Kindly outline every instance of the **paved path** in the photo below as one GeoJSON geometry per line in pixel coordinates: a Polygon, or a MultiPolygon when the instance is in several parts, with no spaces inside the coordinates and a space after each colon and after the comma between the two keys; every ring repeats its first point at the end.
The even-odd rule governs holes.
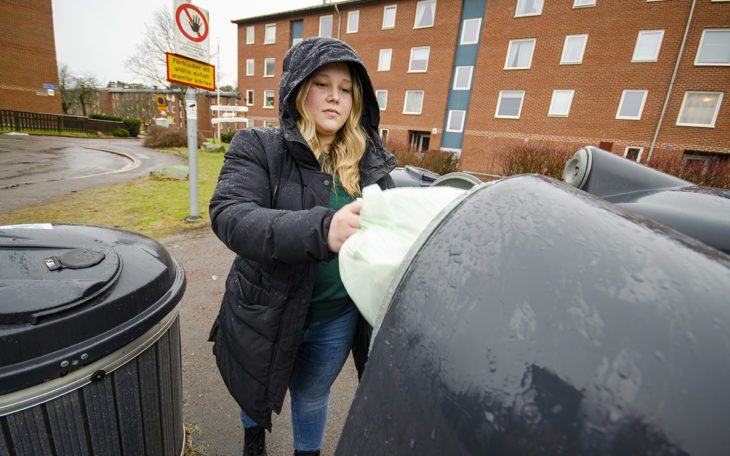
{"type": "Polygon", "coordinates": [[[44,136],[28,136],[0,134],[0,212],[7,211],[73,192],[101,185],[120,182],[147,175],[150,171],[174,164],[185,163],[184,159],[143,147],[142,140],[137,138],[123,139],[56,137],[44,136]]]}
{"type": "MultiPolygon", "coordinates": [[[[236,404],[229,395],[218,373],[211,350],[212,344],[207,342],[208,332],[217,313],[224,289],[224,282],[234,255],[221,243],[208,228],[189,234],[167,238],[162,241],[170,253],[181,262],[186,272],[187,288],[181,303],[181,329],[183,366],[184,421],[195,429],[193,436],[193,448],[208,456],[242,454],[243,434],[236,404]]],[[[351,358],[333,386],[323,454],[328,456],[333,455],[357,385],[357,376],[351,358]]],[[[273,415],[273,433],[266,436],[269,456],[289,456],[293,453],[288,396],[280,416],[273,415]]]]}

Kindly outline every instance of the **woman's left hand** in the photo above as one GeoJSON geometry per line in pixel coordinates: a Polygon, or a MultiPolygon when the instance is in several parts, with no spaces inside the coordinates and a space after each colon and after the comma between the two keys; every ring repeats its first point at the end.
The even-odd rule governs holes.
{"type": "Polygon", "coordinates": [[[336,212],[332,219],[327,237],[327,245],[330,250],[335,253],[339,252],[341,245],[361,227],[359,221],[362,204],[362,200],[356,200],[344,206],[336,212]]]}

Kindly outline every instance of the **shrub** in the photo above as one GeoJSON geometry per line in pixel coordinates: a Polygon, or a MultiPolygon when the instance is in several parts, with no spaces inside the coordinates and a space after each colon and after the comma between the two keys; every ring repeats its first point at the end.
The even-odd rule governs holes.
{"type": "Polygon", "coordinates": [[[123,118],[124,127],[129,131],[130,136],[134,137],[138,136],[140,132],[140,128],[142,121],[136,118],[123,118]]]}
{"type": "Polygon", "coordinates": [[[412,152],[408,144],[400,141],[389,140],[384,147],[396,156],[400,166],[404,167],[410,165],[427,169],[442,175],[459,170],[459,158],[455,153],[438,151],[416,152],[412,152]]]}
{"type": "Polygon", "coordinates": [[[574,154],[575,150],[566,146],[557,146],[552,144],[526,143],[526,144],[504,149],[497,153],[497,161],[501,167],[503,175],[510,175],[530,173],[536,173],[549,176],[561,180],[564,167],[567,160],[574,154]]]}
{"type": "Polygon", "coordinates": [[[112,133],[113,136],[118,137],[129,137],[130,133],[127,129],[123,128],[116,128],[112,133]]]}
{"type": "MultiPolygon", "coordinates": [[[[187,146],[187,134],[186,130],[174,128],[166,128],[155,125],[151,125],[148,129],[145,136],[143,145],[146,147],[156,147],[160,148],[165,147],[183,147],[187,146]]],[[[203,140],[202,136],[198,134],[198,148],[202,144],[203,140]]]]}
{"type": "Polygon", "coordinates": [[[89,119],[105,120],[112,121],[122,121],[121,117],[111,115],[95,113],[93,113],[88,116],[89,119]]]}
{"type": "Polygon", "coordinates": [[[707,162],[701,166],[696,166],[688,165],[686,161],[679,154],[659,153],[652,157],[649,162],[649,166],[662,172],[673,175],[698,185],[730,189],[730,161],[721,159],[717,157],[709,158],[707,162]]]}
{"type": "Polygon", "coordinates": [[[228,131],[230,132],[221,133],[221,138],[220,138],[223,143],[231,143],[232,140],[236,132],[234,131],[228,131]]]}

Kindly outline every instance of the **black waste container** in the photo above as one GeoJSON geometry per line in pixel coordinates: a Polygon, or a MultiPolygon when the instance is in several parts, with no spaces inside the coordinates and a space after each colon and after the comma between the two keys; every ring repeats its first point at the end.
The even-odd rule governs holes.
{"type": "Polygon", "coordinates": [[[730,445],[730,393],[730,257],[687,236],[547,177],[519,176],[475,187],[443,212],[412,249],[386,300],[390,304],[374,337],[370,357],[336,450],[336,455],[567,455],[726,454],[730,445]]]}
{"type": "Polygon", "coordinates": [[[156,242],[138,234],[96,226],[56,224],[36,224],[27,226],[0,227],[0,405],[0,455],[180,455],[183,448],[180,337],[177,305],[184,291],[185,279],[181,266],[156,242]]]}

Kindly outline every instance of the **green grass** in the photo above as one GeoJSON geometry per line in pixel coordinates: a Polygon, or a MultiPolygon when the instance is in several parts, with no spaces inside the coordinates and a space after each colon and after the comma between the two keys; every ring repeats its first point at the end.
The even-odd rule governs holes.
{"type": "MultiPolygon", "coordinates": [[[[201,221],[187,223],[184,219],[190,214],[189,207],[189,186],[187,180],[180,181],[155,175],[151,175],[123,183],[94,188],[69,194],[6,213],[0,214],[0,225],[39,222],[92,224],[114,227],[141,233],[154,238],[158,238],[195,229],[209,225],[208,207],[223,160],[223,154],[207,152],[200,150],[198,154],[198,196],[201,221]]],[[[187,157],[187,148],[173,148],[160,151],[187,157]]]]}
{"type": "Polygon", "coordinates": [[[22,129],[20,130],[4,128],[0,128],[0,133],[13,132],[27,133],[32,135],[51,136],[83,137],[94,137],[113,138],[113,136],[104,134],[101,136],[95,133],[89,132],[84,132],[65,130],[60,131],[54,130],[50,131],[44,130],[22,129]]]}

